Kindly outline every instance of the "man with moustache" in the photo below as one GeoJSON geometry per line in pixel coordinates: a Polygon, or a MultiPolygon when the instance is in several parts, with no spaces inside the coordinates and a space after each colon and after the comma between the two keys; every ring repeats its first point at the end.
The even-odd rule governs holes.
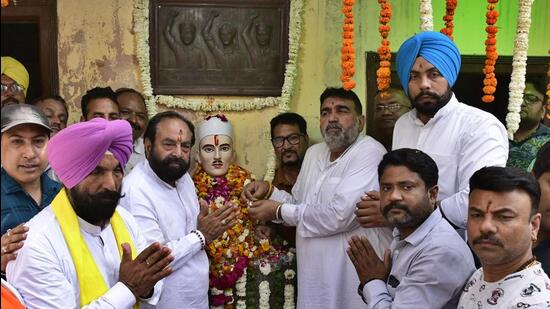
{"type": "Polygon", "coordinates": [[[1,150],[1,206],[2,210],[1,221],[1,269],[3,276],[7,263],[16,257],[17,252],[23,244],[28,228],[22,224],[29,220],[50,204],[59,191],[61,187],[58,183],[49,178],[45,170],[48,163],[46,152],[46,146],[49,140],[51,130],[43,113],[36,107],[24,104],[6,106],[1,112],[1,137],[2,141],[1,150]]]}
{"type": "Polygon", "coordinates": [[[530,78],[526,80],[522,106],[521,107],[519,128],[514,134],[513,140],[509,140],[509,158],[506,166],[519,168],[527,170],[534,160],[539,149],[546,143],[550,141],[550,128],[540,122],[544,118],[545,112],[545,96],[546,84],[543,78],[536,79],[530,78]]]}
{"type": "MultiPolygon", "coordinates": [[[[444,217],[457,229],[463,232],[466,226],[468,198],[468,180],[473,173],[484,166],[505,166],[508,155],[508,140],[505,128],[492,114],[459,102],[451,89],[456,80],[460,70],[461,60],[458,49],[452,40],[439,32],[426,31],[418,33],[404,42],[399,49],[397,57],[397,71],[404,90],[411,100],[413,109],[398,119],[394,128],[392,149],[409,148],[422,150],[436,162],[439,169],[439,197],[438,206],[444,217]]],[[[375,213],[379,208],[378,193],[372,192],[358,205],[361,223],[365,227],[376,226],[379,216],[375,213]]]]}
{"type": "Polygon", "coordinates": [[[364,308],[364,303],[353,293],[359,283],[351,262],[346,257],[347,241],[351,235],[366,234],[378,255],[388,247],[391,238],[389,229],[361,229],[353,214],[357,202],[363,193],[369,190],[377,189],[376,169],[385,151],[382,145],[369,136],[361,136],[365,122],[360,101],[355,93],[341,88],[327,88],[320,97],[320,128],[325,142],[311,146],[307,151],[297,180],[291,194],[275,188],[269,197],[269,183],[262,181],[253,182],[246,187],[243,197],[250,205],[249,216],[263,221],[276,220],[290,226],[296,226],[296,234],[298,293],[298,301],[297,308],[364,308]]]}
{"type": "Polygon", "coordinates": [[[438,169],[434,160],[421,151],[405,148],[392,151],[384,156],[378,167],[381,205],[384,216],[394,228],[393,234],[394,238],[389,251],[380,259],[374,251],[368,239],[364,237],[353,236],[349,242],[348,254],[356,269],[360,282],[358,293],[369,308],[456,308],[463,284],[475,270],[473,258],[469,248],[447,221],[442,218],[441,213],[435,210],[438,190],[438,169]]]}
{"type": "Polygon", "coordinates": [[[537,212],[540,199],[540,188],[535,178],[525,171],[513,168],[493,167],[485,167],[474,173],[470,180],[470,191],[467,229],[469,238],[468,242],[480,260],[482,267],[473,274],[465,286],[458,305],[459,309],[480,308],[550,308],[550,279],[532,253],[532,244],[536,240],[542,216],[537,212]]]}
{"type": "Polygon", "coordinates": [[[411,104],[409,99],[401,88],[391,87],[390,88],[377,94],[374,99],[375,106],[374,121],[374,133],[373,137],[383,144],[386,149],[390,151],[392,147],[393,133],[395,124],[398,118],[411,110],[411,104]]]}
{"type": "Polygon", "coordinates": [[[191,177],[188,173],[191,147],[195,144],[194,126],[188,119],[173,111],[167,111],[158,114],[151,118],[144,134],[145,151],[147,160],[140,162],[124,180],[122,192],[124,196],[119,204],[132,213],[149,243],[158,241],[171,249],[175,258],[171,266],[175,272],[164,281],[164,289],[156,308],[208,308],[209,266],[207,255],[204,249],[207,244],[218,237],[227,229],[235,224],[236,218],[233,206],[229,203],[215,211],[209,213],[205,202],[201,201],[200,206],[191,177]]]}
{"type": "Polygon", "coordinates": [[[126,121],[109,122],[103,119],[95,119],[90,121],[73,125],[59,132],[49,143],[47,151],[52,167],[65,186],[57,195],[50,205],[27,223],[29,229],[28,236],[16,259],[8,264],[8,282],[16,287],[21,294],[28,308],[131,308],[138,302],[155,304],[161,293],[161,284],[157,283],[173,271],[169,265],[173,258],[170,249],[155,243],[146,248],[132,216],[125,210],[117,207],[119,199],[124,166],[131,152],[131,127],[126,121]]]}
{"type": "Polygon", "coordinates": [[[94,118],[103,118],[107,120],[112,120],[119,119],[120,117],[119,109],[115,92],[109,87],[96,87],[87,91],[81,100],[81,109],[82,111],[81,122],[90,120],[94,118]]]}
{"type": "Polygon", "coordinates": [[[145,104],[145,100],[142,94],[135,90],[130,88],[121,88],[116,91],[117,104],[118,103],[120,114],[120,118],[129,121],[132,127],[132,131],[133,147],[132,154],[125,168],[125,173],[128,174],[140,161],[145,160],[145,156],[143,140],[142,136],[145,130],[149,118],[148,117],[147,109],[145,104]]]}
{"type": "Polygon", "coordinates": [[[52,137],[56,134],[61,130],[67,127],[68,117],[68,109],[66,101],[62,97],[58,95],[54,95],[50,96],[46,96],[40,97],[32,101],[30,104],[35,106],[42,110],[42,111],[48,120],[52,131],[51,135],[52,137]]]}
{"type": "Polygon", "coordinates": [[[6,56],[7,57],[1,57],[1,109],[8,105],[15,104],[21,104],[26,103],[26,95],[29,83],[29,74],[24,65],[14,58],[6,56]]]}
{"type": "Polygon", "coordinates": [[[275,171],[275,175],[272,184],[277,188],[290,193],[297,179],[303,160],[304,156],[309,144],[309,138],[307,132],[307,124],[304,118],[298,114],[289,112],[278,115],[270,121],[271,131],[271,141],[274,148],[278,163],[278,167],[275,171]]]}

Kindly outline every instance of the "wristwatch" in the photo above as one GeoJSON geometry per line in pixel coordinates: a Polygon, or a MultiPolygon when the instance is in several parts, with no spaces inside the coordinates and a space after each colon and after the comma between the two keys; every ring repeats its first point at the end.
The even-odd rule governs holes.
{"type": "Polygon", "coordinates": [[[367,303],[367,302],[365,298],[364,297],[363,290],[365,283],[360,283],[358,287],[357,292],[360,296],[362,300],[366,305],[367,303]]]}

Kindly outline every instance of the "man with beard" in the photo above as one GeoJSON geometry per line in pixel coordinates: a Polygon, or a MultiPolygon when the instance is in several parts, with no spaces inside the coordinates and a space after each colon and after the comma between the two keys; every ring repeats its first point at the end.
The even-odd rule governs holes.
{"type": "Polygon", "coordinates": [[[297,180],[291,194],[275,188],[269,197],[270,183],[263,181],[256,181],[246,187],[243,197],[250,205],[249,216],[264,221],[274,220],[292,226],[296,226],[296,238],[298,281],[298,301],[297,308],[350,308],[364,308],[364,303],[353,293],[359,283],[351,262],[346,257],[347,240],[351,235],[366,234],[378,254],[382,254],[389,244],[391,238],[389,229],[382,228],[361,229],[354,216],[355,206],[363,193],[369,190],[377,189],[376,169],[385,151],[382,145],[369,136],[359,136],[365,124],[361,103],[355,93],[341,88],[327,88],[320,97],[320,128],[325,142],[311,146],[307,151],[297,180]]]}
{"type": "Polygon", "coordinates": [[[66,101],[62,97],[58,95],[53,95],[51,96],[46,96],[38,98],[32,101],[31,104],[37,107],[42,110],[49,122],[52,131],[51,135],[52,137],[56,134],[61,130],[67,127],[68,115],[68,109],[66,101]]]}
{"type": "Polygon", "coordinates": [[[275,175],[272,184],[277,188],[290,193],[298,177],[304,156],[309,144],[309,138],[307,132],[307,124],[304,118],[298,114],[294,113],[283,113],[273,118],[270,123],[271,129],[271,140],[278,162],[278,167],[275,171],[275,175]]]}
{"type": "Polygon", "coordinates": [[[120,118],[126,120],[131,124],[132,128],[133,150],[129,160],[125,167],[125,173],[129,174],[133,167],[145,159],[144,146],[142,136],[148,123],[148,115],[145,100],[142,94],[135,90],[130,88],[121,88],[116,91],[117,104],[118,103],[120,114],[120,118]]]}
{"type": "Polygon", "coordinates": [[[349,242],[348,254],[356,269],[360,282],[358,293],[369,308],[455,308],[463,286],[467,279],[475,270],[473,258],[469,248],[447,221],[443,219],[440,212],[435,211],[438,189],[438,169],[434,160],[421,151],[404,148],[386,154],[378,167],[381,206],[383,214],[394,228],[391,252],[387,250],[382,261],[375,253],[368,239],[364,237],[353,236],[349,242]]]}
{"type": "MultiPolygon", "coordinates": [[[[461,62],[460,54],[454,42],[442,33],[429,31],[419,33],[405,41],[399,49],[397,57],[397,71],[404,90],[411,100],[413,109],[398,119],[394,128],[392,149],[409,148],[422,150],[436,162],[439,169],[439,197],[438,206],[444,217],[456,228],[463,232],[466,226],[468,198],[468,180],[473,173],[484,166],[505,166],[508,155],[508,141],[505,127],[491,114],[459,102],[451,89],[459,73],[461,62]]],[[[367,199],[358,205],[363,214],[359,219],[364,227],[376,225],[378,217],[376,213],[379,209],[378,194],[370,191],[367,199]]]]}
{"type": "Polygon", "coordinates": [[[469,238],[468,242],[480,260],[482,267],[473,274],[463,289],[458,308],[462,309],[477,308],[548,308],[550,304],[550,280],[532,253],[532,244],[536,240],[542,216],[538,212],[540,197],[540,188],[535,178],[525,171],[513,168],[495,167],[485,167],[474,173],[470,180],[470,191],[467,229],[469,238]]]}
{"type": "Polygon", "coordinates": [[[3,277],[8,262],[16,257],[18,251],[23,244],[28,228],[22,224],[29,220],[51,203],[61,187],[58,183],[49,178],[45,170],[48,163],[46,152],[46,146],[49,140],[51,130],[44,115],[38,108],[25,104],[5,106],[1,114],[1,137],[2,141],[1,148],[1,206],[2,210],[1,219],[1,269],[3,277]]]}
{"type": "Polygon", "coordinates": [[[543,79],[537,79],[531,78],[526,81],[522,105],[520,115],[521,120],[518,129],[514,135],[514,139],[509,141],[509,156],[507,166],[519,168],[527,170],[534,160],[538,151],[546,142],[550,141],[550,128],[541,123],[545,113],[545,94],[546,84],[543,79]]]}
{"type": "Polygon", "coordinates": [[[8,282],[14,285],[22,295],[28,308],[130,308],[137,302],[156,303],[161,293],[161,285],[156,283],[173,271],[169,265],[173,258],[170,249],[155,243],[144,249],[144,242],[131,215],[123,209],[117,208],[123,174],[123,167],[131,153],[131,127],[126,121],[109,122],[103,119],[95,119],[90,121],[73,125],[59,132],[49,143],[47,152],[52,166],[64,186],[49,206],[28,222],[29,234],[15,261],[8,264],[8,282]]]}
{"type": "Polygon", "coordinates": [[[207,244],[218,237],[227,229],[234,225],[236,221],[235,208],[229,203],[215,211],[209,213],[205,202],[201,200],[200,207],[193,182],[188,172],[190,160],[190,151],[195,142],[194,127],[192,123],[181,115],[173,111],[166,111],[156,115],[150,120],[145,132],[144,139],[145,151],[147,160],[140,162],[124,180],[123,189],[124,197],[121,201],[121,205],[129,210],[134,216],[149,243],[158,241],[171,249],[175,257],[173,264],[174,274],[165,279],[163,292],[156,308],[208,308],[209,266],[207,255],[204,249],[207,244]]]}
{"type": "Polygon", "coordinates": [[[411,104],[409,99],[405,94],[403,90],[399,88],[392,87],[377,94],[374,99],[375,106],[374,121],[374,133],[373,137],[383,144],[385,148],[390,152],[392,145],[394,127],[396,122],[399,117],[411,110],[411,104]]]}
{"type": "Polygon", "coordinates": [[[17,60],[11,57],[1,57],[1,108],[7,105],[14,104],[21,104],[26,103],[26,95],[29,83],[29,74],[25,67],[17,60]]]}

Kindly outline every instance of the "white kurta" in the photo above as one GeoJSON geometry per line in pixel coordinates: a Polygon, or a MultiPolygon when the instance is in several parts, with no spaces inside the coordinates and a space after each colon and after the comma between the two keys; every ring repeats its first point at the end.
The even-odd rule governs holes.
{"type": "Polygon", "coordinates": [[[393,135],[393,144],[392,149],[409,148],[421,150],[429,155],[437,164],[439,171],[439,197],[441,201],[441,206],[447,218],[454,224],[462,228],[466,228],[469,186],[469,180],[473,173],[483,167],[490,166],[506,166],[508,154],[508,141],[505,127],[491,114],[474,107],[458,102],[454,94],[451,100],[424,125],[417,117],[417,111],[414,109],[400,117],[396,123],[393,135]]]}
{"type": "Polygon", "coordinates": [[[148,244],[157,241],[171,248],[173,254],[175,258],[171,265],[175,272],[164,279],[164,289],[156,308],[184,308],[191,309],[198,308],[203,309],[208,307],[208,280],[209,262],[205,251],[201,249],[201,242],[197,235],[190,232],[197,229],[197,220],[200,210],[194,184],[188,172],[176,182],[176,187],[172,187],[160,179],[152,170],[147,160],[140,162],[124,179],[122,191],[125,196],[121,200],[120,205],[129,210],[134,216],[148,244]]]}
{"type": "Polygon", "coordinates": [[[510,274],[501,280],[494,282],[486,282],[484,278],[482,269],[478,269],[470,278],[464,288],[457,308],[462,309],[479,308],[477,309],[490,308],[499,309],[536,308],[550,308],[550,280],[548,276],[542,269],[541,264],[537,262],[537,264],[515,273],[510,274]]]}
{"type": "MultiPolygon", "coordinates": [[[[16,260],[9,263],[7,269],[7,279],[21,294],[27,307],[40,309],[51,308],[80,308],[80,294],[77,276],[73,261],[59,225],[51,207],[47,207],[27,223],[29,230],[24,246],[19,252],[16,260]]],[[[120,257],[113,231],[110,224],[103,229],[78,218],[82,235],[109,289],[106,293],[83,308],[131,308],[135,302],[135,298],[131,291],[122,283],[118,282],[120,262],[120,257]]],[[[126,211],[118,206],[118,211],[126,225],[138,252],[145,248],[143,239],[138,232],[134,218],[126,211]]],[[[154,304],[158,301],[163,283],[159,282],[155,287],[155,293],[146,303],[154,304]]]]}
{"type": "Polygon", "coordinates": [[[391,240],[391,230],[387,228],[361,228],[354,214],[356,204],[365,192],[378,189],[377,167],[386,151],[382,145],[370,137],[361,135],[336,161],[330,162],[330,151],[325,143],[317,144],[309,148],[305,156],[298,178],[291,195],[276,188],[271,198],[285,203],[281,208],[282,217],[286,224],[297,226],[296,236],[298,283],[298,308],[350,309],[366,307],[357,292],[359,280],[353,265],[346,253],[351,235],[358,234],[367,235],[379,256],[383,256],[384,250],[389,247],[391,240]]]}
{"type": "Polygon", "coordinates": [[[125,174],[129,174],[134,167],[142,161],[146,160],[144,146],[144,141],[142,137],[139,137],[133,144],[133,149],[129,159],[127,163],[124,168],[125,174]]]}

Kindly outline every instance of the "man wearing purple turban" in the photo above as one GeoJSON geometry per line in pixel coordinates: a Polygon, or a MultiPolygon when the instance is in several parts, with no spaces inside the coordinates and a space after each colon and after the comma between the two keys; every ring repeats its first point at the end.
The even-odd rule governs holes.
{"type": "MultiPolygon", "coordinates": [[[[435,160],[439,169],[439,208],[445,218],[457,229],[465,229],[466,225],[469,185],[469,179],[474,172],[485,166],[505,166],[508,155],[508,142],[505,127],[491,114],[459,102],[451,89],[455,82],[459,73],[461,62],[460,54],[455,43],[446,36],[437,32],[421,32],[406,40],[399,49],[397,57],[397,71],[404,90],[411,100],[413,109],[399,118],[394,128],[392,149],[409,148],[418,149],[426,153],[435,160]]],[[[366,209],[378,207],[377,197],[372,197],[360,204],[359,209],[369,213],[366,209]]],[[[360,218],[365,227],[369,225],[368,218],[360,218]]]]}
{"type": "Polygon", "coordinates": [[[57,134],[50,141],[47,148],[50,164],[64,186],[49,206],[26,224],[29,228],[27,239],[16,260],[8,264],[8,281],[15,286],[22,295],[28,308],[130,308],[139,301],[155,305],[160,296],[162,284],[158,281],[173,272],[169,265],[173,259],[170,249],[155,242],[145,249],[145,241],[139,233],[132,216],[123,209],[117,207],[120,198],[123,169],[131,153],[132,141],[132,131],[129,123],[122,120],[109,121],[99,118],[69,126],[57,134]]]}

